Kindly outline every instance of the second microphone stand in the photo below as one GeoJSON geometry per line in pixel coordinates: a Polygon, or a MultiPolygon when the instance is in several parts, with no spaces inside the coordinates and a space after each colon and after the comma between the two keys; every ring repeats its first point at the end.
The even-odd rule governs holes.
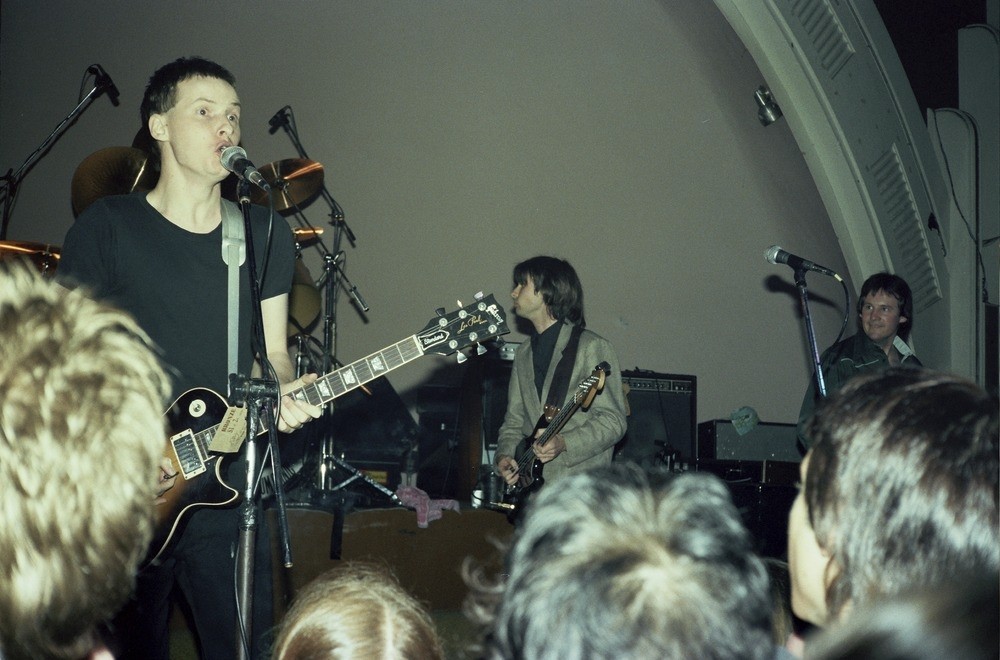
{"type": "MultiPolygon", "coordinates": [[[[319,281],[323,291],[324,310],[322,336],[322,373],[327,374],[341,366],[337,358],[337,306],[341,287],[348,291],[360,314],[368,312],[369,308],[355,285],[349,279],[340,263],[344,260],[344,253],[341,249],[342,240],[345,234],[352,246],[356,245],[356,237],[346,221],[343,210],[323,184],[319,192],[330,208],[331,225],[333,229],[332,250],[328,250],[321,239],[317,241],[316,246],[323,258],[323,274],[319,281]]],[[[314,495],[324,501],[333,494],[358,480],[379,491],[394,501],[398,501],[394,493],[349,464],[337,455],[336,444],[331,432],[332,407],[328,405],[324,412],[323,423],[324,432],[319,443],[319,453],[314,483],[314,495]],[[338,470],[348,475],[342,480],[336,481],[338,470]]],[[[272,128],[282,127],[289,137],[301,158],[309,159],[295,128],[290,106],[281,110],[271,121],[272,128]]],[[[296,200],[291,200],[296,222],[305,230],[312,226],[306,221],[296,200]]],[[[282,181],[275,184],[280,188],[282,181]]]]}

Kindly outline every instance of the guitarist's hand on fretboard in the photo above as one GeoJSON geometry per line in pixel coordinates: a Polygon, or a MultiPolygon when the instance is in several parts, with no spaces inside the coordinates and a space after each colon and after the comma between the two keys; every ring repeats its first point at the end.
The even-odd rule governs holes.
{"type": "Polygon", "coordinates": [[[278,424],[278,430],[286,434],[299,429],[308,422],[321,416],[323,412],[322,407],[310,403],[304,399],[293,398],[289,393],[302,388],[317,381],[318,375],[310,372],[295,380],[280,385],[281,396],[278,424]]]}

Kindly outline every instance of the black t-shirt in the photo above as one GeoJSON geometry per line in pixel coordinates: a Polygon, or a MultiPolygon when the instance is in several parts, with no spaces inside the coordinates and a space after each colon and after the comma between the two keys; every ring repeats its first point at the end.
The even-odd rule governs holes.
{"type": "MultiPolygon", "coordinates": [[[[71,227],[64,242],[57,277],[69,286],[83,285],[97,297],[130,312],[162,351],[162,357],[171,373],[174,397],[193,387],[208,387],[225,397],[228,385],[227,344],[228,340],[227,269],[221,253],[221,225],[208,234],[196,234],[183,229],[167,220],[147,202],[145,192],[103,198],[90,205],[71,227]]],[[[294,237],[283,218],[275,216],[269,253],[265,248],[268,236],[269,209],[255,205],[251,211],[253,240],[262,301],[290,291],[294,267],[294,237]]],[[[250,341],[249,278],[246,263],[241,267],[240,325],[240,372],[247,375],[254,357],[250,341]]]]}

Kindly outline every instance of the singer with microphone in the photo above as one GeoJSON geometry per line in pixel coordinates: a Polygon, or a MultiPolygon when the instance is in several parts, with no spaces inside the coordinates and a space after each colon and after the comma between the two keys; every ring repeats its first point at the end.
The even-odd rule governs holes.
{"type": "MultiPolygon", "coordinates": [[[[232,172],[260,186],[263,180],[239,145],[241,105],[232,73],[218,64],[199,58],[181,58],[158,69],[148,81],[140,111],[151,138],[161,174],[153,190],[103,198],[91,204],[72,226],[64,240],[59,279],[66,286],[80,286],[95,298],[106,300],[130,313],[155,343],[171,377],[174,400],[191,388],[206,388],[226,397],[229,387],[228,267],[223,259],[223,202],[219,185],[232,172]]],[[[133,599],[106,629],[106,643],[116,658],[169,659],[167,620],[173,586],[178,586],[192,613],[203,660],[229,660],[240,657],[237,634],[239,620],[233,582],[235,571],[233,553],[239,538],[240,509],[235,507],[201,507],[187,517],[165,557],[139,574],[133,599]]],[[[282,393],[315,381],[315,373],[297,379],[286,345],[288,302],[294,271],[294,238],[283,219],[273,222],[267,207],[250,207],[254,260],[263,280],[259,283],[264,347],[257,349],[252,337],[248,263],[239,267],[238,373],[249,375],[255,362],[269,362],[282,393]]],[[[261,637],[272,627],[269,535],[263,525],[256,542],[251,657],[266,657],[261,637]]],[[[322,414],[321,408],[283,396],[280,403],[276,426],[280,432],[290,432],[322,414]]],[[[245,442],[234,460],[223,467],[222,479],[241,493],[246,479],[245,442]]],[[[162,437],[148,439],[166,449],[167,431],[162,437]]],[[[100,479],[102,475],[86,475],[79,478],[100,479]]]]}
{"type": "MultiPolygon", "coordinates": [[[[828,396],[837,391],[850,379],[860,374],[882,371],[896,365],[919,367],[923,366],[906,342],[913,325],[913,302],[910,288],[903,278],[885,271],[871,276],[863,283],[857,304],[858,328],[856,334],[831,346],[822,353],[820,360],[828,396]]],[[[803,433],[804,426],[811,416],[820,397],[813,377],[803,399],[798,422],[799,439],[807,450],[813,444],[803,433]]]]}

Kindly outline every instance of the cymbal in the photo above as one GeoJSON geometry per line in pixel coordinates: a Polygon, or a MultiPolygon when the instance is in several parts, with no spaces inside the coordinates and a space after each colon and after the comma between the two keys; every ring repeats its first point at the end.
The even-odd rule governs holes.
{"type": "Polygon", "coordinates": [[[31,261],[35,267],[44,275],[51,275],[56,269],[60,256],[60,250],[58,246],[40,243],[15,241],[0,241],[0,260],[9,259],[21,259],[31,261]]]}
{"type": "Polygon", "coordinates": [[[307,247],[320,240],[320,236],[324,233],[324,229],[319,227],[297,227],[292,229],[294,235],[294,239],[298,247],[307,247]]]}
{"type": "MultiPolygon", "coordinates": [[[[302,206],[321,190],[323,183],[323,167],[320,163],[306,159],[285,159],[268,164],[258,169],[270,186],[275,209],[280,212],[288,210],[294,211],[296,206],[302,206]]],[[[251,202],[268,206],[268,192],[255,189],[251,194],[251,202]]]]}
{"type": "Polygon", "coordinates": [[[289,337],[305,332],[318,318],[320,310],[320,293],[316,287],[308,270],[301,258],[296,258],[292,287],[289,297],[289,321],[287,327],[287,332],[289,337]]]}
{"type": "Polygon", "coordinates": [[[137,190],[151,190],[155,185],[159,175],[148,164],[148,155],[141,150],[133,147],[110,147],[96,151],[85,158],[77,168],[72,179],[71,192],[72,207],[76,216],[97,199],[110,195],[125,194],[137,190]]]}

